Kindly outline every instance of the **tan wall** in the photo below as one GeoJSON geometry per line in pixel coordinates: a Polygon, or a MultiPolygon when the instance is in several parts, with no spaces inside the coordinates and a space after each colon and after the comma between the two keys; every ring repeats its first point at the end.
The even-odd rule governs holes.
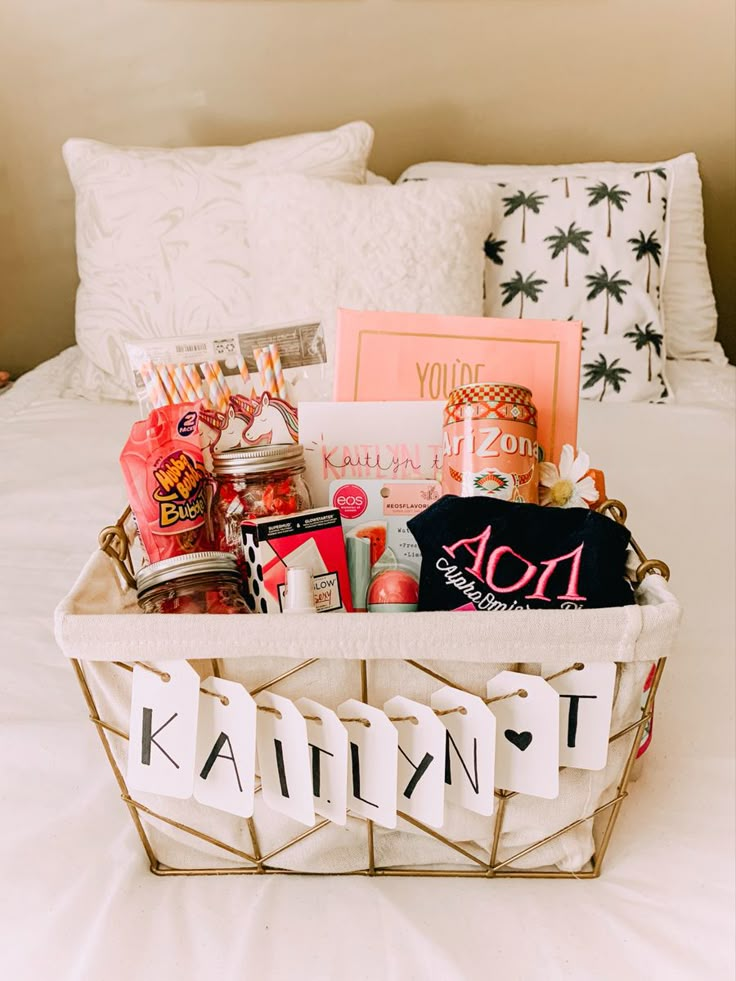
{"type": "Polygon", "coordinates": [[[561,162],[582,159],[658,159],[695,149],[700,159],[705,186],[707,243],[721,317],[721,337],[736,359],[736,286],[734,279],[736,116],[733,0],[0,0],[0,365],[19,373],[72,342],[75,279],[72,196],[58,150],[65,138],[76,135],[123,143],[170,145],[239,142],[365,118],[377,129],[373,168],[394,178],[408,163],[437,158],[497,162],[561,162]]]}

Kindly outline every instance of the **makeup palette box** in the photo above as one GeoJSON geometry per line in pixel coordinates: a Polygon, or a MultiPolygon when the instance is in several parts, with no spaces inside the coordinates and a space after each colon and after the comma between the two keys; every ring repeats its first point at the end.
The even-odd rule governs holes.
{"type": "Polygon", "coordinates": [[[247,520],[241,526],[245,557],[244,573],[246,584],[246,602],[253,613],[282,613],[285,606],[284,591],[288,568],[307,568],[312,576],[315,604],[318,613],[336,611],[353,612],[340,511],[335,508],[317,508],[286,516],[276,516],[247,520]]]}

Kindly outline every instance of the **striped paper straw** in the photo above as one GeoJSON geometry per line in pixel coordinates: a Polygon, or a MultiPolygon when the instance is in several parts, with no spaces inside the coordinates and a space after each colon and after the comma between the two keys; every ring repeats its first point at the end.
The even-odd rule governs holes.
{"type": "Polygon", "coordinates": [[[184,364],[177,364],[174,370],[174,375],[178,390],[184,397],[184,402],[194,402],[198,398],[189,378],[184,364]]]}
{"type": "Polygon", "coordinates": [[[201,378],[194,364],[184,366],[188,379],[197,399],[206,399],[205,393],[201,378]]]}
{"type": "Polygon", "coordinates": [[[219,361],[213,361],[212,367],[218,386],[222,394],[222,398],[218,406],[219,411],[225,412],[229,404],[229,400],[232,393],[222,371],[219,361]]]}
{"type": "Polygon", "coordinates": [[[241,352],[239,350],[237,356],[237,360],[239,372],[244,385],[244,389],[243,394],[247,397],[252,399],[255,395],[255,389],[245,360],[241,352]]]}
{"type": "Polygon", "coordinates": [[[260,372],[263,389],[271,395],[277,395],[273,365],[269,349],[257,349],[253,352],[256,357],[260,372]]]}
{"type": "Polygon", "coordinates": [[[204,385],[208,401],[213,410],[217,408],[218,401],[220,396],[220,392],[213,372],[209,363],[202,363],[200,366],[204,381],[204,385]]]}
{"type": "Polygon", "coordinates": [[[269,350],[274,372],[276,391],[275,393],[279,399],[286,400],[286,384],[281,361],[279,348],[277,344],[269,344],[269,350]]]}
{"type": "Polygon", "coordinates": [[[177,390],[169,365],[163,364],[159,364],[154,367],[166,394],[169,403],[174,405],[182,401],[177,390]]]}
{"type": "Polygon", "coordinates": [[[169,399],[158,375],[150,361],[147,361],[140,365],[140,371],[146,391],[147,396],[152,408],[159,408],[169,404],[169,399]]]}

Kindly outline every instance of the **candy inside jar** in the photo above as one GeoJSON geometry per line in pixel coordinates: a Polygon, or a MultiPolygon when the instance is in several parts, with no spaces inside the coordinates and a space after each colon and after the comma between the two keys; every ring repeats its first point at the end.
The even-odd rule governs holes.
{"type": "Polygon", "coordinates": [[[214,614],[240,614],[249,612],[241,590],[242,582],[234,555],[228,552],[202,551],[150,564],[140,569],[136,578],[138,602],[145,613],[214,614]]]}
{"type": "Polygon", "coordinates": [[[303,448],[295,444],[270,444],[241,449],[234,449],[214,454],[213,463],[216,485],[212,514],[216,544],[219,549],[233,552],[242,569],[244,557],[240,527],[243,521],[256,518],[294,514],[312,507],[311,496],[303,475],[305,469],[303,448]]]}

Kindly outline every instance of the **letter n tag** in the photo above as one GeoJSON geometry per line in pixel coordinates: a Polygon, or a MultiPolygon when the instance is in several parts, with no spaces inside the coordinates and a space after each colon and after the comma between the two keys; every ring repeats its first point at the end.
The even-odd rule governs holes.
{"type": "Polygon", "coordinates": [[[439,828],[444,824],[444,778],[445,732],[444,727],[431,708],[401,696],[396,696],[384,703],[384,712],[392,719],[398,733],[397,802],[398,810],[432,827],[439,828]]]}
{"type": "Polygon", "coordinates": [[[269,808],[284,814],[305,825],[313,826],[315,821],[306,723],[296,706],[287,698],[263,691],[256,698],[258,707],[256,736],[258,760],[264,801],[269,808]]]}
{"type": "Polygon", "coordinates": [[[218,697],[199,692],[199,716],[194,787],[194,797],[199,802],[242,817],[253,815],[256,729],[256,703],[241,684],[211,676],[200,685],[204,690],[217,693],[218,697]]]}
{"type": "Polygon", "coordinates": [[[496,719],[482,699],[474,695],[445,686],[431,695],[431,707],[438,712],[456,709],[440,716],[445,732],[444,778],[446,799],[471,811],[489,817],[494,809],[494,780],[496,741],[496,719]]]}
{"type": "Polygon", "coordinates": [[[316,717],[319,721],[312,718],[306,719],[310,758],[310,767],[314,808],[317,813],[339,825],[346,825],[348,746],[347,731],[334,712],[309,698],[303,697],[294,703],[302,715],[316,717]]]}
{"type": "Polygon", "coordinates": [[[135,665],[133,671],[127,775],[127,783],[130,789],[183,799],[191,796],[193,787],[198,714],[199,676],[186,661],[165,662],[153,672],[140,665],[135,665]]]}
{"type": "Polygon", "coordinates": [[[348,779],[347,802],[348,810],[359,816],[367,818],[384,827],[395,828],[397,821],[397,757],[398,735],[395,728],[382,711],[355,699],[349,699],[338,706],[337,712],[348,733],[348,779]],[[346,719],[357,719],[369,722],[369,726],[364,725],[362,721],[346,721],[346,719]]]}
{"type": "MultiPolygon", "coordinates": [[[[612,707],[616,675],[616,665],[612,662],[587,664],[580,670],[572,670],[550,680],[549,684],[559,693],[560,745],[560,765],[583,769],[600,770],[607,764],[612,707]]],[[[547,676],[560,670],[559,666],[547,664],[542,666],[542,673],[547,676]]]]}
{"type": "Polygon", "coordinates": [[[490,708],[497,720],[496,781],[499,788],[550,799],[556,798],[559,793],[559,712],[557,692],[541,677],[504,670],[487,683],[487,698],[494,698],[522,690],[526,692],[526,698],[518,695],[491,703],[490,708]]]}

